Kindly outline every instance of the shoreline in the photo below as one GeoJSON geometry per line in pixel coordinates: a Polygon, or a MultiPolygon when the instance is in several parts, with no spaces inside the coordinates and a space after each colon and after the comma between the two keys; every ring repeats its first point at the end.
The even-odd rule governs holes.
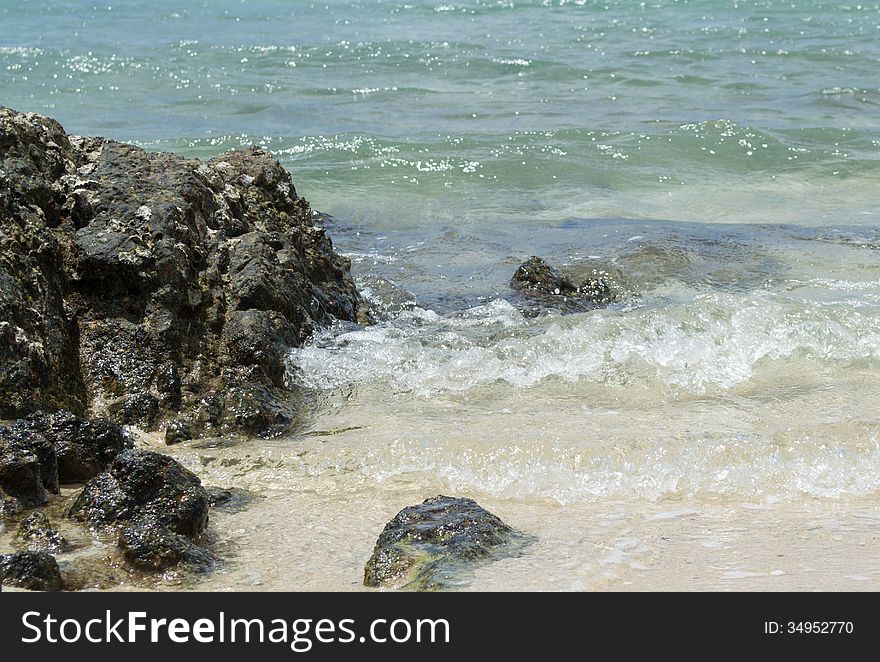
{"type": "MultiPolygon", "coordinates": [[[[428,578],[418,586],[479,590],[866,590],[880,587],[880,566],[870,554],[879,505],[872,481],[876,436],[872,317],[842,295],[834,268],[843,255],[871,268],[874,244],[851,227],[834,232],[770,225],[725,229],[670,222],[635,234],[634,223],[569,219],[556,228],[567,243],[592,241],[560,269],[538,257],[508,255],[491,267],[495,295],[451,298],[440,313],[392,282],[369,298],[325,233],[323,216],[311,210],[277,160],[255,148],[199,162],[101,139],[67,136],[52,119],[2,109],[12,149],[3,154],[0,191],[4,251],[3,336],[10,349],[4,356],[0,478],[4,525],[0,563],[22,575],[19,586],[177,590],[361,590],[377,536],[426,498],[448,494],[460,497],[437,521],[461,526],[460,539],[407,551],[428,578]],[[15,528],[37,507],[53,524],[35,532],[37,550],[15,528]],[[793,247],[805,242],[829,269],[789,273],[803,258],[793,247]],[[470,497],[477,499],[486,531],[468,519],[470,497]],[[793,302],[829,283],[805,311],[793,302]],[[35,559],[50,576],[28,584],[35,559]],[[73,551],[51,548],[60,534],[73,551]],[[521,533],[529,543],[504,552],[521,533]],[[804,410],[821,417],[800,424],[804,410]]],[[[404,544],[425,542],[401,529],[404,544]]]]}

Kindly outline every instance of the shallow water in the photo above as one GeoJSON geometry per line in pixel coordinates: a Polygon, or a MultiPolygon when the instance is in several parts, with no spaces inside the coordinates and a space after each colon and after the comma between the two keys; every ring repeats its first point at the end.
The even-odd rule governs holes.
{"type": "Polygon", "coordinates": [[[540,540],[521,557],[484,566],[461,582],[471,589],[812,588],[878,589],[880,567],[869,549],[880,515],[880,254],[880,127],[875,119],[880,101],[880,5],[797,2],[490,0],[435,1],[213,2],[180,10],[179,3],[0,2],[0,64],[0,104],[54,115],[72,132],[103,135],[204,158],[254,141],[272,150],[293,173],[298,192],[337,218],[328,229],[382,320],[370,328],[339,326],[290,354],[289,381],[308,390],[315,410],[298,435],[202,449],[191,443],[171,450],[211,484],[240,486],[257,496],[246,510],[214,515],[213,533],[229,557],[229,565],[197,586],[215,589],[358,588],[363,565],[382,526],[402,507],[442,491],[468,495],[540,540]],[[519,263],[533,253],[580,276],[610,270],[622,295],[610,308],[571,315],[530,316],[506,284],[519,263]]]}

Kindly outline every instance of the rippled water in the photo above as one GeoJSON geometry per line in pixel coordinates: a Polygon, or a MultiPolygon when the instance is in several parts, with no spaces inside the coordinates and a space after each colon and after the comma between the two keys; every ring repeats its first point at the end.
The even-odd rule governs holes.
{"type": "Polygon", "coordinates": [[[309,391],[314,415],[294,438],[174,451],[209,482],[241,484],[262,497],[247,512],[217,516],[218,536],[240,555],[209,587],[353,587],[379,528],[401,507],[442,490],[472,495],[543,541],[527,556],[478,573],[473,588],[607,588],[690,585],[668,565],[676,554],[697,558],[699,586],[878,587],[880,566],[860,551],[876,526],[880,473],[880,123],[880,7],[878,3],[532,0],[256,2],[154,3],[1,2],[0,67],[0,104],[54,115],[72,132],[100,134],[203,158],[251,142],[266,146],[292,171],[299,193],[337,218],[328,229],[381,318],[375,326],[333,328],[290,356],[288,381],[309,391]],[[623,295],[610,308],[567,316],[530,314],[506,284],[517,265],[534,253],[577,275],[609,269],[623,295]],[[273,567],[279,538],[285,542],[284,569],[273,567]],[[772,559],[791,550],[793,560],[783,568],[772,559]],[[809,574],[818,554],[826,575],[809,574]]]}

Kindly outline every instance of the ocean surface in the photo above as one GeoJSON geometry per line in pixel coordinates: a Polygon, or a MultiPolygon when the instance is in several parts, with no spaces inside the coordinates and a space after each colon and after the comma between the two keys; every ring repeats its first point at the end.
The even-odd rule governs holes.
{"type": "Polygon", "coordinates": [[[211,484],[239,484],[259,496],[250,509],[215,517],[215,535],[231,561],[199,587],[356,588],[376,535],[396,510],[442,491],[471,496],[540,540],[526,555],[488,566],[461,582],[464,588],[880,588],[880,561],[871,552],[880,517],[880,3],[808,1],[366,0],[215,0],[200,2],[0,2],[0,105],[55,116],[70,133],[100,135],[201,158],[255,143],[271,150],[292,173],[299,194],[336,219],[327,228],[381,319],[368,328],[339,326],[291,353],[288,380],[310,394],[312,414],[297,434],[275,440],[183,446],[172,451],[211,484]],[[518,264],[533,253],[574,274],[609,269],[624,296],[606,309],[571,315],[525,315],[507,284],[518,264]],[[686,572],[675,559],[693,559],[686,572]]]}

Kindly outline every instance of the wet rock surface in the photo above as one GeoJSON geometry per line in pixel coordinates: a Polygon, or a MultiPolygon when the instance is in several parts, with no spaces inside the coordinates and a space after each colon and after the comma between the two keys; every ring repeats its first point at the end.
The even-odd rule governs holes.
{"type": "Polygon", "coordinates": [[[164,429],[163,422],[182,421],[194,436],[232,432],[270,436],[289,429],[299,417],[282,380],[286,348],[301,344],[315,328],[337,319],[355,321],[367,315],[350,275],[348,260],[336,254],[306,201],[298,196],[289,175],[268,152],[255,148],[229,153],[205,162],[154,152],[100,138],[69,137],[54,119],[0,109],[0,268],[0,418],[20,418],[41,409],[104,416],[115,422],[164,429]]]}
{"type": "Polygon", "coordinates": [[[15,418],[38,409],[56,410],[62,407],[82,414],[86,407],[86,389],[80,368],[77,323],[66,307],[64,294],[67,280],[64,243],[56,233],[65,200],[61,180],[75,169],[76,153],[62,127],[52,119],[17,113],[0,108],[0,253],[4,256],[0,263],[0,418],[15,418]]]}
{"type": "Polygon", "coordinates": [[[594,270],[592,274],[576,282],[572,277],[562,274],[539,256],[530,256],[515,272],[509,285],[525,299],[527,311],[537,313],[542,308],[551,308],[566,312],[581,312],[614,303],[616,297],[613,280],[608,273],[600,270],[594,270]]]}
{"type": "Polygon", "coordinates": [[[84,482],[106,469],[119,452],[132,446],[132,441],[120,426],[104,419],[84,419],[66,411],[60,411],[50,415],[37,413],[17,422],[14,427],[22,432],[41,435],[54,446],[57,463],[58,480],[62,483],[84,482]]]}
{"type": "Polygon", "coordinates": [[[131,565],[142,570],[157,571],[181,564],[206,570],[214,563],[211,553],[196,544],[208,524],[209,496],[196,476],[170,457],[149,451],[127,450],[118,455],[108,470],[90,481],[74,501],[68,514],[74,519],[87,522],[100,533],[113,532],[125,558],[131,565]]]}
{"type": "Polygon", "coordinates": [[[0,427],[0,486],[8,497],[12,497],[25,506],[37,506],[47,502],[49,492],[59,493],[57,462],[54,446],[42,435],[16,426],[0,427]]]}
{"type": "Polygon", "coordinates": [[[12,554],[0,554],[0,580],[4,585],[38,591],[61,591],[64,586],[62,577],[57,563],[54,557],[44,552],[23,551],[12,554]]]}
{"type": "Polygon", "coordinates": [[[138,522],[121,530],[119,545],[123,552],[125,559],[136,568],[149,571],[158,571],[183,564],[198,570],[208,570],[214,563],[214,558],[207,550],[193,543],[191,539],[174,531],[152,520],[138,522]]]}
{"type": "Polygon", "coordinates": [[[518,532],[470,499],[449,497],[440,495],[426,500],[421,504],[404,508],[387,524],[376,542],[373,554],[365,566],[364,584],[369,587],[383,587],[422,591],[440,590],[452,587],[461,580],[460,575],[474,562],[518,553],[531,539],[518,532]]]}
{"type": "Polygon", "coordinates": [[[21,505],[17,498],[8,496],[4,490],[0,486],[0,521],[13,518],[21,511],[21,505]]]}
{"type": "Polygon", "coordinates": [[[133,445],[131,440],[120,426],[101,419],[87,420],[66,411],[60,411],[50,415],[38,412],[5,427],[0,427],[0,485],[6,497],[15,499],[19,506],[31,507],[46,504],[50,493],[58,495],[61,483],[82,482],[96,475],[106,468],[120,451],[133,445]]]}
{"type": "Polygon", "coordinates": [[[98,530],[124,525],[140,520],[154,521],[177,533],[193,538],[200,536],[207,525],[209,503],[207,494],[198,478],[172,458],[161,454],[142,450],[126,450],[118,455],[107,471],[89,481],[70,507],[69,513],[72,518],[89,523],[98,530]]]}
{"type": "Polygon", "coordinates": [[[47,515],[41,511],[35,511],[30,515],[20,522],[17,534],[18,539],[31,551],[61,552],[70,550],[70,544],[52,525],[47,515]]]}

